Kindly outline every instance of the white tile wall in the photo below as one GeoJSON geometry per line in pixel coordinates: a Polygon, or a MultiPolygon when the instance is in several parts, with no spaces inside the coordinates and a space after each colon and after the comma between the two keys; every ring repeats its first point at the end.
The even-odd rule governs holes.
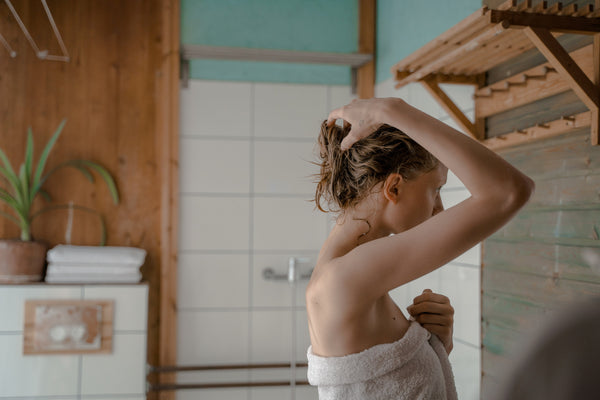
{"type": "Polygon", "coordinates": [[[180,91],[181,98],[180,105],[180,134],[184,136],[192,135],[196,136],[247,137],[251,134],[251,103],[252,87],[251,83],[235,82],[219,82],[191,80],[189,88],[180,91]]]}
{"type": "Polygon", "coordinates": [[[249,193],[249,142],[236,140],[203,140],[196,138],[190,138],[182,137],[180,143],[180,177],[181,191],[185,193],[214,192],[219,193],[249,193]],[[227,179],[212,179],[214,175],[227,176],[227,179]]]}
{"type": "Polygon", "coordinates": [[[148,285],[16,285],[12,286],[4,285],[0,288],[0,308],[2,315],[0,326],[0,353],[2,357],[0,364],[0,399],[17,397],[30,399],[65,398],[85,398],[92,394],[94,399],[137,400],[145,398],[146,335],[148,285]],[[24,302],[29,299],[108,299],[114,302],[114,316],[113,349],[110,354],[64,355],[23,355],[23,324],[24,302]]]}
{"type": "Polygon", "coordinates": [[[327,232],[327,220],[325,214],[314,211],[314,203],[310,202],[303,198],[255,198],[254,203],[254,247],[259,250],[281,249],[306,250],[319,249],[326,238],[327,232]]]}
{"type": "Polygon", "coordinates": [[[145,335],[123,334],[113,336],[113,352],[109,354],[82,355],[81,390],[82,394],[87,395],[144,393],[146,377],[145,369],[146,361],[146,344],[145,335]]]}
{"type": "Polygon", "coordinates": [[[180,200],[180,229],[179,242],[180,250],[248,249],[249,241],[249,234],[247,226],[249,219],[249,200],[245,196],[244,198],[188,196],[183,195],[180,200]]]}
{"type": "Polygon", "coordinates": [[[256,141],[254,145],[254,192],[259,193],[286,194],[302,194],[309,200],[314,194],[314,184],[312,175],[319,172],[318,167],[310,163],[315,161],[315,145],[314,141],[306,142],[288,142],[256,141]]]}
{"type": "Polygon", "coordinates": [[[194,308],[229,307],[248,307],[248,302],[249,284],[248,286],[250,260],[248,255],[228,254],[194,254],[184,253],[179,256],[178,269],[178,307],[183,309],[194,308]]]}
{"type": "Polygon", "coordinates": [[[252,311],[252,318],[251,361],[254,363],[289,362],[291,358],[292,330],[292,318],[294,315],[290,310],[276,311],[271,310],[267,311],[252,311]]]}
{"type": "Polygon", "coordinates": [[[306,138],[315,139],[319,130],[320,122],[327,117],[328,108],[327,95],[327,86],[320,85],[274,84],[254,84],[254,137],[287,138],[306,138]]]}
{"type": "Polygon", "coordinates": [[[23,356],[23,338],[22,333],[10,335],[6,334],[0,335],[0,354],[2,354],[2,361],[0,365],[0,398],[5,397],[63,396],[78,395],[79,365],[79,356],[54,355],[50,356],[40,355],[23,356]]]}
{"type": "Polygon", "coordinates": [[[185,365],[245,363],[249,362],[249,315],[247,311],[222,310],[217,309],[209,311],[181,311],[178,315],[177,341],[178,345],[178,364],[185,365]]]}

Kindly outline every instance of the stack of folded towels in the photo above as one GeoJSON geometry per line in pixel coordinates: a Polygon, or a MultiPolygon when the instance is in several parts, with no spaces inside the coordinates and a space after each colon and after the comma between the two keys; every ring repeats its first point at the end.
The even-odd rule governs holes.
{"type": "Polygon", "coordinates": [[[47,252],[48,266],[45,281],[49,283],[138,283],[142,277],[139,270],[144,262],[146,253],[144,249],[130,247],[58,245],[47,252]]]}

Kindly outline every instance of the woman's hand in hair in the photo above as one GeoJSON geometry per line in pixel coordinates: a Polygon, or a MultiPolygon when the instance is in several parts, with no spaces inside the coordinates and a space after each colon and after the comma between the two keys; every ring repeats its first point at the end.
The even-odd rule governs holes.
{"type": "Polygon", "coordinates": [[[387,107],[392,105],[397,106],[404,102],[398,98],[372,98],[363,100],[355,99],[349,104],[334,110],[329,114],[327,122],[328,127],[335,124],[336,120],[341,119],[344,121],[344,126],[350,126],[350,131],[341,144],[341,149],[346,150],[351,147],[354,143],[376,131],[378,127],[385,123],[383,113],[387,107]]]}
{"type": "Polygon", "coordinates": [[[427,330],[438,337],[444,345],[449,355],[453,347],[453,322],[454,310],[450,303],[449,299],[445,296],[440,294],[434,293],[429,289],[425,289],[422,294],[418,296],[413,300],[413,304],[407,308],[409,314],[427,330]]]}

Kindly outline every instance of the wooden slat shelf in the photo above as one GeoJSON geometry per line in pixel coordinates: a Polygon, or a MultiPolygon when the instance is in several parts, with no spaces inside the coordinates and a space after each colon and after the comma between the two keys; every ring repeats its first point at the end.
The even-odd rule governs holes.
{"type": "Polygon", "coordinates": [[[421,82],[431,95],[467,133],[495,148],[557,134],[586,124],[591,125],[592,143],[598,145],[600,91],[600,0],[596,0],[596,4],[579,7],[574,3],[564,7],[560,2],[548,7],[546,0],[532,6],[532,0],[520,1],[510,0],[493,10],[483,7],[441,35],[393,66],[391,70],[397,88],[416,82],[421,82]],[[486,140],[484,129],[485,118],[572,89],[590,111],[549,123],[552,128],[546,128],[544,124],[531,127],[526,134],[515,132],[486,140]],[[545,56],[548,62],[485,87],[485,73],[493,68],[535,48],[545,56]],[[470,121],[441,89],[439,83],[449,83],[475,85],[475,122],[470,121]],[[594,35],[594,44],[569,53],[562,47],[556,38],[564,33],[594,35]]]}

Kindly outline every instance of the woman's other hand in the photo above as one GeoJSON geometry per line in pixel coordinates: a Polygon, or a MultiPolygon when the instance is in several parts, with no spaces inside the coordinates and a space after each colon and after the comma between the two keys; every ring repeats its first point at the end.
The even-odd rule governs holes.
{"type": "Polygon", "coordinates": [[[453,322],[454,310],[450,303],[449,299],[445,296],[440,294],[434,293],[429,289],[425,289],[422,294],[414,298],[412,306],[407,307],[409,314],[427,330],[438,337],[444,345],[449,355],[453,347],[453,322]]]}

